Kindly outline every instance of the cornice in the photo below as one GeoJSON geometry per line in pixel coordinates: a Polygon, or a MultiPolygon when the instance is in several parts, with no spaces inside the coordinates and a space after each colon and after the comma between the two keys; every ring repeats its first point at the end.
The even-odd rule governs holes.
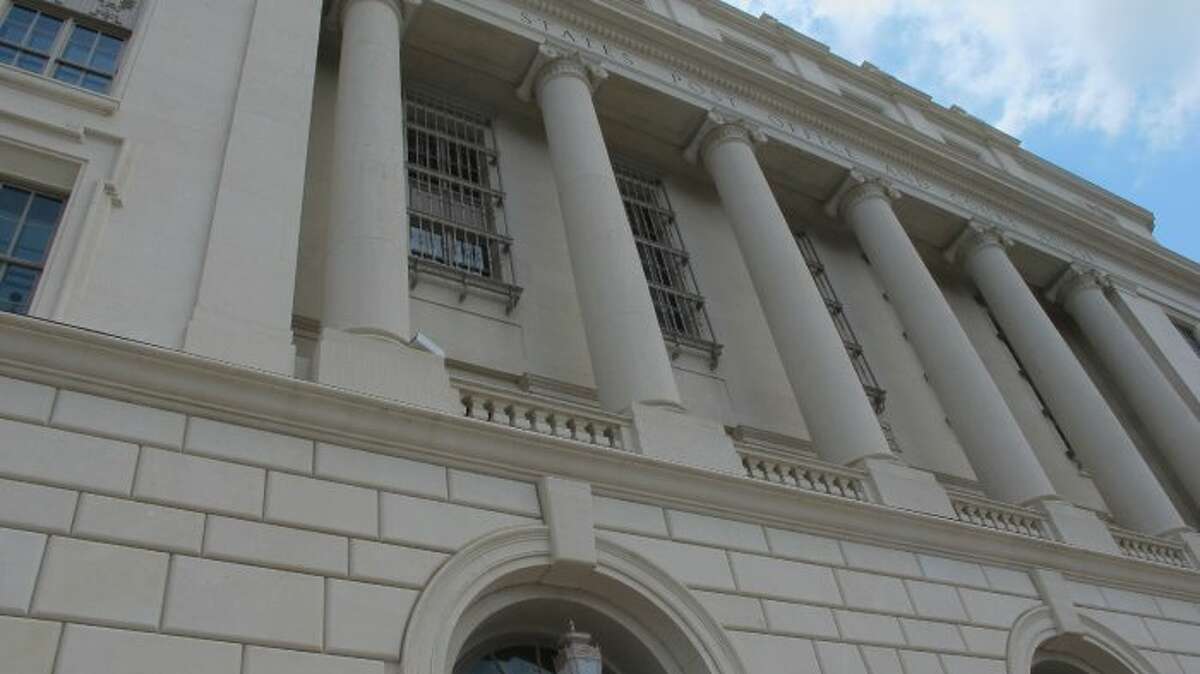
{"type": "MultiPolygon", "coordinates": [[[[709,36],[683,27],[664,16],[591,0],[512,0],[552,18],[568,23],[636,53],[655,59],[687,75],[803,124],[828,137],[829,142],[865,149],[918,181],[933,180],[962,194],[971,204],[955,204],[966,219],[989,220],[988,212],[1009,213],[1041,231],[1054,234],[1077,247],[1119,259],[1146,276],[1158,279],[1182,292],[1193,294],[1200,265],[1120,226],[1099,224],[1096,213],[1083,205],[979,161],[970,161],[909,127],[880,115],[867,116],[835,95],[793,73],[748,60],[709,36]],[[618,31],[609,24],[614,18],[628,23],[618,31]]],[[[1075,258],[1069,250],[1054,250],[1068,262],[1075,258]]],[[[835,160],[852,170],[854,162],[840,157],[835,160]]],[[[925,196],[916,191],[913,195],[925,201],[925,196]]]]}
{"type": "Polygon", "coordinates": [[[1055,568],[1083,580],[1200,600],[1200,573],[981,528],[946,519],[796,489],[726,473],[715,472],[398,403],[48,321],[0,313],[0,374],[199,416],[390,454],[532,480],[548,474],[588,482],[596,493],[782,528],[795,528],[918,551],[931,551],[1007,566],[1055,568]]]}

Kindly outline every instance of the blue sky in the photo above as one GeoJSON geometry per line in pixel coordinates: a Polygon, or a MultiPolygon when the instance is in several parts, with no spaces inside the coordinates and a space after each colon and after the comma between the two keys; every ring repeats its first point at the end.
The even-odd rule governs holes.
{"type": "Polygon", "coordinates": [[[1200,256],[1200,126],[1200,0],[837,0],[724,0],[756,16],[764,12],[829,45],[835,53],[855,63],[867,60],[927,93],[942,105],[956,104],[1021,140],[1023,147],[1155,213],[1158,241],[1196,261],[1200,256]]]}

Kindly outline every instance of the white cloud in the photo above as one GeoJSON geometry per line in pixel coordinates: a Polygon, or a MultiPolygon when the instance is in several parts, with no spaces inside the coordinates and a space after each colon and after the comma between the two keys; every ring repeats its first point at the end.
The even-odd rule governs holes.
{"type": "Polygon", "coordinates": [[[871,60],[912,84],[926,89],[944,104],[956,103],[1014,135],[1039,125],[1060,124],[1113,137],[1131,133],[1155,150],[1167,149],[1196,134],[1200,104],[1200,1],[1184,0],[726,0],[752,14],[766,12],[827,43],[838,54],[852,61],[871,60]]]}

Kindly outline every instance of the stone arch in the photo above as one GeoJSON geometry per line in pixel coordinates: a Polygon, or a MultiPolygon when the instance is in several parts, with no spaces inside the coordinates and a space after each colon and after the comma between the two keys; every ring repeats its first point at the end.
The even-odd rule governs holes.
{"type": "Polygon", "coordinates": [[[1030,674],[1037,660],[1045,654],[1039,649],[1058,644],[1073,652],[1067,655],[1068,660],[1093,663],[1100,662],[1103,666],[1076,667],[1084,670],[1097,669],[1105,674],[1159,674],[1147,659],[1133,646],[1115,632],[1086,615],[1079,614],[1080,633],[1068,634],[1062,631],[1054,620],[1051,608],[1045,605],[1029,609],[1018,618],[1009,634],[1006,657],[1008,674],[1030,674]]]}
{"type": "Polygon", "coordinates": [[[473,630],[496,611],[513,602],[555,598],[572,601],[635,626],[634,632],[647,636],[645,647],[660,659],[666,673],[747,674],[724,629],[680,582],[641,556],[599,535],[596,539],[596,567],[589,571],[559,574],[552,566],[550,530],[541,524],[500,530],[475,541],[448,559],[430,581],[414,606],[404,638],[400,671],[404,674],[449,674],[473,630]]]}

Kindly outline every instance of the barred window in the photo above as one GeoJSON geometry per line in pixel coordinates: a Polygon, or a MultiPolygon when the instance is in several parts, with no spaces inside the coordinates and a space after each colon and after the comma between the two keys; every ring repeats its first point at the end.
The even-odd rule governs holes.
{"type": "Polygon", "coordinates": [[[68,14],[48,11],[31,4],[12,4],[0,23],[0,63],[12,66],[38,74],[50,74],[54,79],[99,93],[108,93],[117,71],[126,36],[107,30],[81,24],[68,14]]]}
{"type": "Polygon", "coordinates": [[[484,115],[438,94],[419,88],[407,88],[405,92],[405,114],[408,178],[408,205],[410,244],[410,276],[414,285],[422,274],[461,284],[463,299],[468,289],[496,293],[505,297],[509,311],[516,303],[521,291],[516,285],[511,262],[511,240],[504,230],[502,216],[503,193],[499,179],[496,149],[489,119],[484,115]]]}
{"type": "Polygon", "coordinates": [[[27,313],[62,214],[64,198],[0,181],[0,312],[27,313]]]}
{"type": "Polygon", "coordinates": [[[1200,337],[1197,333],[1198,328],[1193,328],[1181,322],[1175,321],[1171,321],[1197,355],[1200,356],[1200,337]]]}
{"type": "Polygon", "coordinates": [[[682,348],[701,351],[708,355],[711,366],[715,367],[722,347],[716,342],[705,306],[705,300],[699,293],[688,255],[678,231],[676,220],[661,180],[618,160],[614,165],[614,171],[659,323],[665,338],[673,346],[673,355],[677,355],[682,348]]]}

